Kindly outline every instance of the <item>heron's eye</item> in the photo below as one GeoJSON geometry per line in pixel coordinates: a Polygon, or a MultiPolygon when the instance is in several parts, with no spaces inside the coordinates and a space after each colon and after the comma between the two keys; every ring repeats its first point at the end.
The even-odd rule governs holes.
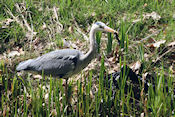
{"type": "Polygon", "coordinates": [[[100,25],[99,24],[99,28],[105,29],[104,28],[104,27],[100,25]]]}

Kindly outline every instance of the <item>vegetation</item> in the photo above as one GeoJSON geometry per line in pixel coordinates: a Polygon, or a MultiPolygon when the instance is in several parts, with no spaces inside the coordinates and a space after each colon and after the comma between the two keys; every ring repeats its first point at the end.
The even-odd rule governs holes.
{"type": "Polygon", "coordinates": [[[175,32],[174,28],[175,24],[175,0],[83,0],[8,0],[1,0],[0,3],[0,89],[0,116],[140,116],[144,114],[146,116],[175,116],[175,92],[174,88],[175,74],[175,43],[175,32]],[[102,21],[112,28],[119,31],[119,37],[121,42],[119,47],[114,35],[108,34],[96,33],[97,43],[100,45],[98,51],[101,57],[95,60],[84,70],[80,74],[73,76],[69,80],[68,92],[65,92],[64,79],[56,79],[51,76],[40,76],[28,73],[24,74],[20,74],[15,71],[15,68],[18,63],[27,59],[36,57],[56,49],[69,48],[74,48],[87,52],[88,46],[86,40],[90,27],[96,21],[102,21]],[[117,69],[117,72],[123,66],[131,66],[136,73],[144,78],[152,77],[152,79],[148,79],[150,84],[155,84],[149,87],[147,93],[144,89],[142,82],[139,85],[140,90],[138,99],[135,99],[135,94],[132,85],[126,88],[127,82],[127,74],[120,74],[121,80],[118,81],[119,88],[113,88],[112,76],[105,79],[103,78],[117,69]],[[138,64],[140,67],[136,68],[138,64]]]}

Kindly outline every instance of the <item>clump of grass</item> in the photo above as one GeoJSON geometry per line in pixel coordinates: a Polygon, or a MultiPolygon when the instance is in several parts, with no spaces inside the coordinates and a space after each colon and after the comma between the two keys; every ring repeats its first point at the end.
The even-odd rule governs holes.
{"type": "MultiPolygon", "coordinates": [[[[134,96],[131,85],[126,92],[125,87],[126,83],[127,71],[120,75],[121,79],[118,82],[119,89],[114,89],[112,79],[112,75],[110,79],[110,84],[105,83],[108,79],[104,79],[104,72],[106,69],[104,65],[104,57],[102,57],[101,63],[100,74],[99,79],[97,83],[98,89],[94,94],[94,98],[91,98],[92,84],[92,78],[93,80],[92,71],[83,84],[79,79],[74,86],[71,82],[69,85],[69,92],[65,92],[63,85],[63,79],[54,79],[51,77],[49,77],[50,81],[48,89],[42,88],[48,84],[46,81],[41,82],[41,85],[38,81],[36,88],[31,86],[27,92],[20,81],[19,82],[15,76],[10,84],[13,86],[9,89],[8,83],[8,79],[5,79],[5,86],[1,92],[1,108],[3,113],[4,111],[6,116],[9,115],[9,116],[13,115],[24,116],[30,115],[35,116],[66,116],[70,115],[79,116],[91,116],[95,115],[97,116],[106,115],[104,116],[111,115],[119,115],[117,116],[123,115],[127,116],[132,115],[137,115],[138,113],[142,113],[144,108],[147,108],[148,112],[150,116],[168,115],[172,115],[174,108],[174,102],[172,97],[174,94],[173,78],[171,76],[165,84],[165,79],[163,73],[164,73],[162,68],[161,74],[157,76],[155,83],[155,87],[150,86],[149,88],[147,102],[145,107],[142,106],[142,103],[139,107],[140,109],[135,105],[135,101],[133,99],[134,96]],[[73,86],[77,87],[77,92],[76,94],[71,91],[73,86]],[[69,93],[69,100],[66,99],[65,93],[69,93]],[[72,98],[76,98],[76,102],[72,103],[72,98]],[[12,94],[9,98],[9,92],[11,89],[12,94]],[[166,83],[168,86],[167,88],[166,83]]],[[[29,83],[30,86],[30,80],[29,83]]]]}
{"type": "MultiPolygon", "coordinates": [[[[151,53],[146,46],[147,42],[143,42],[140,44],[133,46],[135,42],[151,34],[152,26],[154,30],[163,29],[160,34],[152,37],[156,40],[160,40],[165,38],[168,42],[174,41],[174,21],[173,17],[175,2],[163,0],[161,1],[141,0],[134,0],[126,1],[120,0],[116,1],[112,0],[104,1],[96,0],[92,1],[78,0],[70,0],[66,1],[62,0],[58,1],[54,0],[50,1],[43,1],[39,2],[30,0],[24,1],[15,0],[0,1],[0,38],[1,48],[0,53],[6,53],[8,49],[19,48],[23,47],[23,50],[30,50],[29,45],[39,45],[36,41],[45,42],[56,42],[59,47],[63,47],[62,39],[71,34],[67,31],[70,26],[74,26],[74,19],[80,27],[85,33],[89,26],[94,22],[99,20],[109,24],[109,26],[115,29],[119,28],[120,41],[121,41],[120,49],[124,50],[119,53],[121,56],[119,57],[120,67],[124,65],[124,74],[120,74],[121,79],[118,82],[119,89],[113,87],[112,76],[105,79],[103,78],[108,75],[108,69],[105,65],[104,55],[102,56],[100,69],[99,70],[99,79],[94,79],[95,74],[91,71],[87,77],[82,75],[82,80],[73,81],[69,83],[68,92],[65,92],[62,79],[57,79],[50,77],[46,77],[51,81],[44,80],[44,75],[42,80],[32,80],[30,76],[25,77],[27,82],[20,77],[17,73],[11,72],[5,60],[2,60],[0,64],[0,114],[3,116],[95,116],[140,116],[140,114],[144,112],[147,116],[174,116],[175,101],[174,100],[174,79],[172,76],[172,70],[168,68],[164,65],[168,62],[164,61],[160,64],[153,66],[152,62],[158,55],[158,50],[155,51],[151,57],[151,61],[147,61],[144,55],[145,53],[149,54],[151,53]],[[134,97],[134,89],[130,85],[126,91],[127,78],[126,64],[139,60],[144,66],[141,75],[147,72],[156,72],[157,77],[150,82],[150,86],[147,95],[142,95],[138,101],[134,97]],[[8,25],[4,25],[4,21],[12,18],[7,11],[7,7],[15,17],[24,15],[29,26],[33,27],[33,31],[38,33],[31,39],[26,38],[26,31],[17,22],[13,21],[8,25]],[[143,20],[143,15],[154,11],[157,12],[162,18],[158,21],[151,19],[143,20]],[[24,5],[25,10],[21,13],[17,12],[15,6],[16,3],[24,5]],[[58,21],[63,25],[63,30],[57,31],[58,21]],[[54,16],[53,7],[57,10],[58,20],[54,16]],[[141,19],[141,20],[133,24],[132,20],[141,19]],[[47,28],[43,28],[45,23],[47,28]],[[168,76],[163,75],[168,72],[168,76]],[[94,80],[96,80],[94,89],[94,80]],[[66,97],[66,93],[68,94],[68,98],[66,97]],[[36,43],[30,43],[35,41],[36,43]]],[[[106,50],[106,53],[110,53],[114,45],[113,35],[107,34],[108,42],[106,50]]],[[[44,45],[42,50],[36,50],[44,53],[53,50],[54,46],[48,49],[44,45]]],[[[96,34],[97,43],[100,44],[101,33],[96,34]]],[[[79,35],[75,33],[75,38],[79,37],[79,35]]],[[[32,47],[30,52],[35,53],[32,47]]],[[[99,46],[98,52],[101,53],[99,46]]]]}

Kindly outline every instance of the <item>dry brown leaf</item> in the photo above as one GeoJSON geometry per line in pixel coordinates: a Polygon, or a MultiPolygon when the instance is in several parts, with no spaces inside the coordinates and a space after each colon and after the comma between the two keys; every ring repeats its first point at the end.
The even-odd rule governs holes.
{"type": "Polygon", "coordinates": [[[155,43],[156,42],[153,38],[149,38],[148,41],[148,43],[155,43]]]}
{"type": "Polygon", "coordinates": [[[24,55],[25,53],[26,52],[22,50],[24,49],[20,48],[19,51],[20,55],[24,55]]]}
{"type": "Polygon", "coordinates": [[[41,28],[41,30],[43,30],[47,28],[46,24],[44,23],[46,22],[44,22],[41,28]]]}
{"type": "Polygon", "coordinates": [[[174,69],[173,71],[173,66],[172,64],[169,68],[170,72],[175,73],[174,69]]]}
{"type": "Polygon", "coordinates": [[[1,25],[2,23],[2,28],[7,28],[10,24],[10,23],[14,21],[15,20],[9,18],[1,22],[0,23],[1,25]]]}
{"type": "Polygon", "coordinates": [[[69,33],[71,33],[71,35],[74,31],[74,29],[71,25],[68,29],[69,33]]]}
{"type": "Polygon", "coordinates": [[[144,57],[145,61],[149,61],[149,59],[151,55],[146,53],[145,52],[144,57]]]}
{"type": "Polygon", "coordinates": [[[148,6],[146,2],[144,5],[144,7],[147,7],[148,6]]]}
{"type": "Polygon", "coordinates": [[[34,75],[33,78],[38,79],[42,79],[42,76],[40,75],[34,75]]]}
{"type": "Polygon", "coordinates": [[[93,16],[96,16],[96,14],[97,13],[93,12],[92,11],[91,16],[95,17],[93,16]]]}
{"type": "Polygon", "coordinates": [[[139,61],[138,61],[132,65],[131,68],[134,72],[138,71],[139,70],[141,66],[141,62],[139,61]]]}
{"type": "Polygon", "coordinates": [[[114,57],[110,57],[109,59],[108,57],[108,61],[111,65],[112,64],[116,63],[116,61],[114,57]]]}
{"type": "Polygon", "coordinates": [[[44,97],[46,100],[48,99],[49,95],[47,92],[44,97]]]}
{"type": "Polygon", "coordinates": [[[170,43],[167,45],[170,47],[175,46],[175,41],[170,43]]]}
{"type": "Polygon", "coordinates": [[[8,18],[6,21],[6,25],[8,25],[15,20],[8,18]]]}
{"type": "Polygon", "coordinates": [[[162,41],[158,41],[152,44],[148,44],[147,47],[148,47],[152,50],[150,51],[154,51],[156,49],[154,48],[159,48],[160,46],[161,45],[165,43],[167,41],[165,40],[160,40],[162,41]]]}
{"type": "Polygon", "coordinates": [[[133,20],[132,23],[136,23],[141,21],[141,19],[135,19],[137,20],[133,20]]]}
{"type": "Polygon", "coordinates": [[[16,56],[20,56],[20,53],[17,51],[11,51],[8,55],[9,58],[12,58],[16,56]]]}
{"type": "Polygon", "coordinates": [[[144,19],[149,19],[150,17],[154,20],[160,20],[161,16],[157,14],[157,13],[153,11],[152,13],[148,13],[144,15],[143,14],[144,19]]]}
{"type": "Polygon", "coordinates": [[[159,41],[153,44],[154,47],[159,48],[160,46],[161,45],[165,43],[166,41],[167,40],[163,40],[159,41]]]}
{"type": "MultiPolygon", "coordinates": [[[[143,20],[152,18],[154,20],[160,20],[161,16],[156,13],[157,12],[153,12],[151,13],[147,13],[143,15],[143,20]]],[[[141,21],[141,19],[139,18],[134,20],[133,19],[132,23],[136,23],[141,21]]],[[[144,7],[148,6],[146,5],[148,4],[144,4],[144,7]]],[[[124,21],[126,18],[127,17],[124,17],[124,21]]]]}

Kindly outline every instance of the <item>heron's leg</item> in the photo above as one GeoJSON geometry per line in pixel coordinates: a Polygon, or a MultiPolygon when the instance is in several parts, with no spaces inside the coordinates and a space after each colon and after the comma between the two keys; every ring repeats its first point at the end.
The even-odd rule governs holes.
{"type": "Polygon", "coordinates": [[[66,78],[65,91],[66,100],[68,103],[68,78],[66,78]]]}
{"type": "Polygon", "coordinates": [[[70,97],[69,98],[70,94],[69,95],[70,91],[69,93],[70,88],[69,90],[68,77],[66,80],[65,90],[66,102],[66,103],[68,107],[67,110],[67,112],[68,116],[71,112],[71,108],[70,97]]]}

